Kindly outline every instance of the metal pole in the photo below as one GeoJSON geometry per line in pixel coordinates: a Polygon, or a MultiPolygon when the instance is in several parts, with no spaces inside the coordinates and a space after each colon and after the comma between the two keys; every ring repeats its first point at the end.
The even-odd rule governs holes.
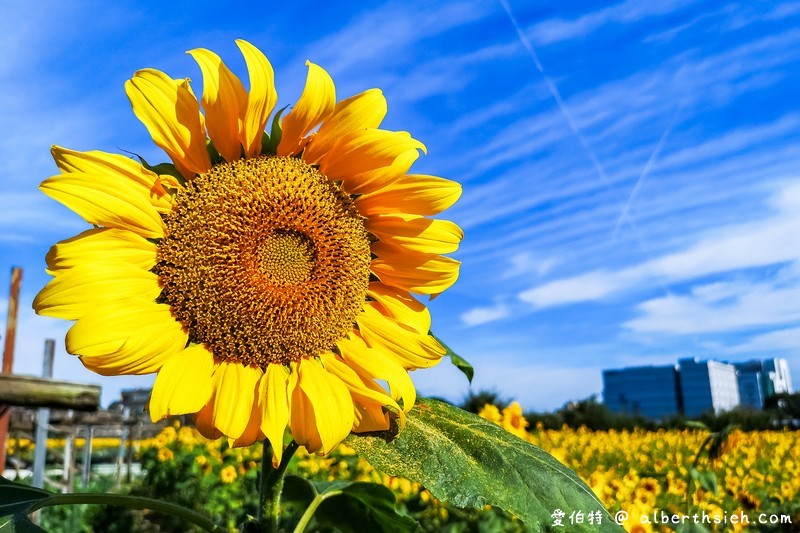
{"type": "Polygon", "coordinates": [[[86,439],[83,451],[83,473],[82,480],[84,488],[88,487],[90,479],[91,467],[92,444],[93,432],[93,426],[86,426],[86,439]]]}
{"type": "MultiPolygon", "coordinates": [[[[37,410],[37,422],[35,442],[34,468],[33,475],[33,487],[43,488],[45,475],[48,428],[49,424],[50,408],[44,407],[37,410]]],[[[55,341],[51,339],[46,339],[45,346],[42,377],[46,378],[52,378],[55,341]]]]}
{"type": "MultiPolygon", "coordinates": [[[[11,373],[13,365],[14,351],[19,295],[22,278],[22,267],[13,267],[11,273],[10,294],[8,304],[8,315],[6,327],[6,332],[2,365],[2,373],[11,373]]],[[[0,475],[2,475],[5,469],[6,453],[6,443],[8,436],[8,425],[9,417],[8,406],[0,405],[0,475]]]]}
{"type": "Polygon", "coordinates": [[[120,438],[120,443],[118,448],[115,472],[115,488],[119,488],[121,483],[122,473],[122,467],[125,460],[126,445],[129,438],[130,430],[130,412],[128,408],[125,407],[120,438]]]}

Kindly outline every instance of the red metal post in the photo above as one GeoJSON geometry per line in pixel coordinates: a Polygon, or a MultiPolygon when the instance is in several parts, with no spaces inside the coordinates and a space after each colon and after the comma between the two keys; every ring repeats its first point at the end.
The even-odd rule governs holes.
{"type": "MultiPolygon", "coordinates": [[[[13,267],[11,274],[10,294],[8,304],[8,313],[2,365],[2,373],[12,373],[19,298],[22,276],[22,267],[13,267]]],[[[0,440],[0,474],[2,474],[5,468],[6,452],[6,446],[8,435],[8,428],[9,414],[7,406],[0,405],[0,440]]]]}

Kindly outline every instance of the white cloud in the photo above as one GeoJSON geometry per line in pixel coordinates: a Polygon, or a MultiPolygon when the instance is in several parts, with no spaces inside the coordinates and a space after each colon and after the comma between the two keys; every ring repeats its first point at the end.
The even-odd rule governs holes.
{"type": "Polygon", "coordinates": [[[475,326],[495,321],[506,317],[511,313],[507,305],[502,303],[499,303],[490,307],[476,307],[460,315],[460,318],[463,323],[468,326],[475,326]]]}
{"type": "Polygon", "coordinates": [[[738,353],[756,353],[773,352],[780,351],[783,355],[787,352],[792,352],[800,354],[800,327],[789,328],[776,330],[754,336],[747,341],[727,348],[729,352],[738,353]]]}
{"type": "Polygon", "coordinates": [[[757,327],[795,323],[800,321],[800,282],[784,288],[769,282],[755,283],[719,283],[697,287],[689,295],[671,295],[646,301],[638,305],[640,316],[625,323],[624,327],[637,332],[652,333],[687,334],[725,332],[757,327]]]}
{"type": "Polygon", "coordinates": [[[642,2],[635,0],[628,0],[584,15],[578,18],[569,20],[557,18],[545,20],[531,27],[527,32],[536,45],[546,45],[571,39],[585,37],[597,29],[610,23],[628,23],[638,21],[648,17],[660,15],[673,11],[688,3],[684,1],[662,2],[642,2]]]}
{"type": "MultiPolygon", "coordinates": [[[[710,230],[697,242],[684,250],[669,254],[617,271],[599,270],[549,282],[522,292],[519,296],[521,300],[540,308],[602,299],[618,292],[677,281],[687,280],[710,274],[733,271],[746,268],[758,267],[800,260],[800,248],[788,244],[795,242],[800,232],[800,181],[787,183],[773,198],[771,203],[776,213],[764,219],[710,230]]],[[[661,304],[667,306],[676,305],[670,300],[661,304]]]]}

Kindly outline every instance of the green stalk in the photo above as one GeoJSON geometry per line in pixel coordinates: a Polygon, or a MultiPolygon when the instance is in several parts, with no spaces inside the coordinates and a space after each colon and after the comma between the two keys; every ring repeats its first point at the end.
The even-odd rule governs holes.
{"type": "Polygon", "coordinates": [[[283,487],[285,472],[294,454],[300,446],[294,440],[288,445],[277,468],[272,466],[272,448],[268,439],[265,438],[262,457],[262,467],[260,479],[260,500],[258,522],[262,529],[271,533],[276,533],[278,529],[280,498],[283,487]]]}
{"type": "Polygon", "coordinates": [[[328,498],[342,494],[342,490],[334,490],[321,494],[317,494],[303,514],[293,533],[303,533],[308,525],[319,505],[328,498]]]}
{"type": "Polygon", "coordinates": [[[209,518],[189,509],[170,503],[143,497],[131,496],[116,494],[73,493],[69,494],[54,494],[38,502],[26,512],[31,513],[43,508],[52,506],[84,504],[93,505],[108,505],[125,507],[133,509],[147,509],[175,516],[195,525],[206,531],[213,533],[220,533],[227,530],[218,526],[209,518]]]}

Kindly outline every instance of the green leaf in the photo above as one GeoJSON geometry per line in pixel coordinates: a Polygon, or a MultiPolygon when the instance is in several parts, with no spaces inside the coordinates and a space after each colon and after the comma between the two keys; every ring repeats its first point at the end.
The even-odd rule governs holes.
{"type": "Polygon", "coordinates": [[[553,513],[561,509],[568,517],[572,511],[587,513],[601,511],[601,524],[570,524],[570,531],[622,531],[588,486],[573,472],[541,449],[507,432],[500,427],[475,415],[438,401],[420,398],[407,417],[405,429],[396,437],[391,431],[368,435],[351,435],[344,441],[375,467],[389,475],[403,477],[422,483],[435,497],[457,506],[481,509],[488,504],[498,507],[518,517],[536,531],[551,529],[553,513]]]}
{"type": "Polygon", "coordinates": [[[717,477],[713,471],[704,472],[694,468],[690,472],[692,478],[705,490],[716,495],[718,494],[718,488],[717,477]]]}
{"type": "Polygon", "coordinates": [[[324,500],[319,506],[314,515],[319,525],[335,528],[344,533],[359,533],[363,531],[379,531],[389,533],[401,533],[419,530],[419,526],[412,518],[399,514],[395,507],[395,497],[392,491],[383,485],[371,483],[357,482],[336,490],[340,493],[324,500]]]}
{"type": "Polygon", "coordinates": [[[5,478],[0,477],[0,517],[23,513],[35,504],[50,497],[51,493],[45,490],[25,485],[15,483],[5,478]]]}
{"type": "Polygon", "coordinates": [[[457,354],[439,338],[434,335],[434,337],[446,350],[446,356],[450,357],[452,364],[467,376],[470,385],[474,376],[474,369],[469,362],[457,354]]]}
{"type": "Polygon", "coordinates": [[[318,493],[314,485],[306,479],[295,475],[287,475],[284,479],[283,489],[281,494],[281,498],[287,501],[300,503],[308,506],[318,493]]]}
{"type": "Polygon", "coordinates": [[[18,513],[13,515],[0,518],[0,533],[46,533],[44,529],[33,523],[26,513],[18,513]]]}
{"type": "Polygon", "coordinates": [[[23,513],[19,513],[0,518],[0,533],[30,533],[45,531],[31,522],[27,514],[23,513]]]}
{"type": "Polygon", "coordinates": [[[177,169],[174,164],[168,163],[162,163],[152,166],[146,166],[147,169],[160,175],[169,175],[174,177],[181,183],[185,183],[185,179],[181,173],[177,169]]]}
{"type": "Polygon", "coordinates": [[[280,118],[283,113],[289,106],[287,105],[276,113],[273,119],[271,127],[271,132],[269,136],[265,134],[262,138],[262,154],[269,155],[275,155],[282,136],[282,128],[280,118]]]}
{"type": "Polygon", "coordinates": [[[711,431],[709,427],[705,424],[703,422],[697,421],[685,421],[684,424],[686,427],[696,429],[700,429],[705,430],[710,432],[711,431]]]}

